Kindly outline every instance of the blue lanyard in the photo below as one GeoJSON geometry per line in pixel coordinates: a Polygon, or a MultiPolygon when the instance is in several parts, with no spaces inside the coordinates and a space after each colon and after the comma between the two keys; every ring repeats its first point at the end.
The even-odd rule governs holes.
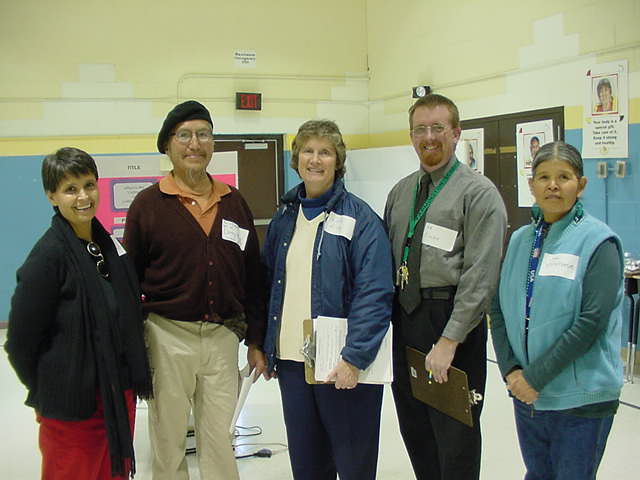
{"type": "Polygon", "coordinates": [[[528,331],[528,324],[530,315],[532,296],[536,273],[540,258],[544,234],[547,229],[549,224],[543,221],[540,221],[535,230],[535,235],[529,263],[529,268],[527,277],[526,292],[525,317],[525,327],[528,331]]]}

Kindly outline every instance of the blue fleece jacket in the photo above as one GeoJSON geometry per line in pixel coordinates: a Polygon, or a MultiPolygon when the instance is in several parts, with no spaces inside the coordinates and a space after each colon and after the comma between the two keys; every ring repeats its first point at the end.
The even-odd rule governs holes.
{"type": "MultiPolygon", "coordinates": [[[[525,368],[532,362],[549,351],[557,340],[574,322],[579,321],[582,295],[582,281],[591,257],[600,244],[608,239],[614,239],[618,246],[618,251],[623,252],[619,238],[607,225],[582,211],[579,202],[568,214],[558,221],[552,224],[543,244],[535,279],[528,332],[525,331],[525,311],[526,285],[530,255],[533,243],[535,224],[527,225],[515,232],[511,238],[500,276],[499,299],[510,346],[519,364],[525,368]],[[554,265],[564,264],[564,268],[545,268],[554,265]]],[[[561,410],[618,399],[622,383],[622,364],[620,358],[622,278],[602,280],[619,283],[615,307],[611,313],[607,327],[585,354],[578,358],[563,370],[539,392],[539,396],[534,408],[541,410],[561,410]]]]}

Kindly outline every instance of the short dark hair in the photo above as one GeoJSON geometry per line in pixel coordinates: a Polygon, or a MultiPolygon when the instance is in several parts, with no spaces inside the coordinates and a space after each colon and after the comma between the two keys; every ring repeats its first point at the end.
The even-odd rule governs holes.
{"type": "Polygon", "coordinates": [[[532,173],[535,177],[535,172],[538,166],[545,161],[554,160],[564,161],[570,164],[576,175],[579,178],[584,177],[583,162],[580,152],[573,146],[562,141],[555,141],[555,142],[544,144],[538,151],[533,161],[532,168],[532,173]]]}
{"type": "Polygon", "coordinates": [[[310,120],[301,125],[292,143],[292,155],[290,165],[294,170],[298,170],[299,155],[300,151],[304,146],[308,140],[315,137],[320,138],[325,138],[331,142],[336,151],[336,170],[335,175],[336,179],[342,178],[346,171],[346,147],[341,133],[336,123],[330,120],[310,120]]]}
{"type": "Polygon", "coordinates": [[[535,141],[534,140],[538,142],[539,145],[540,141],[538,137],[537,136],[533,136],[530,140],[530,144],[531,144],[535,141]]]}
{"type": "Polygon", "coordinates": [[[64,147],[49,155],[43,159],[41,173],[44,190],[49,193],[54,193],[63,179],[69,175],[76,176],[92,174],[98,179],[98,171],[94,159],[86,152],[77,148],[71,147],[64,147]]]}
{"type": "Polygon", "coordinates": [[[460,123],[459,110],[453,101],[442,95],[434,93],[418,98],[408,111],[409,115],[409,125],[411,130],[413,127],[413,115],[416,109],[420,107],[434,108],[438,106],[443,106],[447,108],[450,114],[450,122],[452,128],[458,128],[460,123]]]}
{"type": "Polygon", "coordinates": [[[607,88],[611,93],[612,91],[612,87],[610,82],[608,78],[603,78],[598,82],[597,87],[597,94],[599,95],[602,89],[607,88]]]}

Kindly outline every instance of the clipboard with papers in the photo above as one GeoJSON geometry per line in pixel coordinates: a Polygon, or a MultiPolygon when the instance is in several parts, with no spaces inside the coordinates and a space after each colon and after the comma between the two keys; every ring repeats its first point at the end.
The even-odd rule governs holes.
{"type": "Polygon", "coordinates": [[[406,356],[410,383],[413,397],[472,428],[473,420],[471,410],[472,405],[477,401],[475,392],[470,393],[467,374],[463,371],[451,366],[448,372],[448,381],[441,384],[430,378],[425,366],[426,354],[411,347],[406,347],[406,356]]]}
{"type": "MultiPolygon", "coordinates": [[[[345,344],[347,329],[347,319],[343,318],[320,316],[312,320],[308,319],[303,321],[303,344],[302,353],[305,358],[305,379],[308,384],[317,384],[328,383],[324,381],[340,359],[340,353],[345,344]]],[[[390,325],[382,341],[376,357],[370,366],[365,370],[360,372],[358,383],[375,384],[384,384],[393,382],[392,357],[392,326],[390,325]]]]}

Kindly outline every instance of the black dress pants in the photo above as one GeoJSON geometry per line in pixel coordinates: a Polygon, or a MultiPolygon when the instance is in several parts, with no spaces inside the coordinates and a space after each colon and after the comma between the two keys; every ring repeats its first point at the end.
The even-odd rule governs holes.
{"type": "MultiPolygon", "coordinates": [[[[481,442],[480,419],[483,400],[472,406],[473,428],[464,424],[414,398],[411,392],[405,347],[409,346],[427,353],[438,340],[452,312],[455,290],[452,286],[428,290],[437,290],[436,298],[423,298],[421,303],[413,313],[408,316],[397,301],[394,306],[393,322],[394,326],[393,348],[394,380],[392,387],[401,433],[417,479],[422,480],[479,480],[481,457],[481,442]],[[442,294],[448,290],[450,295],[442,294]]],[[[486,351],[487,329],[484,313],[480,324],[470,332],[464,342],[458,345],[452,365],[466,372],[469,380],[469,387],[472,392],[484,396],[486,377],[486,351]]]]}

